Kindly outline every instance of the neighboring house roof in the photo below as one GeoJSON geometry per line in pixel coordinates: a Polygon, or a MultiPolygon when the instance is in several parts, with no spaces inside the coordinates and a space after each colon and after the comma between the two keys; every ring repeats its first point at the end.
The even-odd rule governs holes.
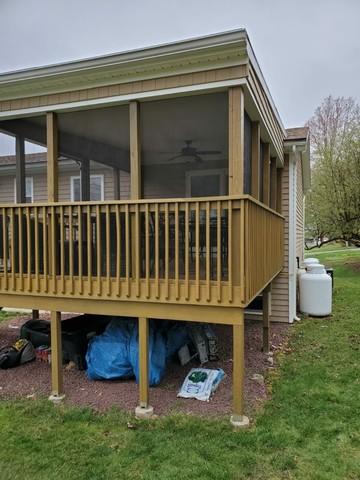
{"type": "MultiPolygon", "coordinates": [[[[26,163],[33,163],[46,162],[46,152],[38,152],[40,153],[36,153],[26,154],[25,158],[26,163]]],[[[0,156],[0,166],[2,166],[15,165],[16,161],[16,156],[14,155],[6,155],[4,156],[0,156]]]]}
{"type": "Polygon", "coordinates": [[[290,128],[286,129],[286,135],[285,142],[290,141],[299,141],[303,140],[304,141],[308,140],[309,134],[309,128],[307,127],[296,127],[294,128],[290,128]]]}

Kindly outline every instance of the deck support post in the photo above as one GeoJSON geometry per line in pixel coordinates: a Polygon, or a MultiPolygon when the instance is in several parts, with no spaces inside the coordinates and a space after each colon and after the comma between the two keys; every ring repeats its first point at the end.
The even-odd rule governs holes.
{"type": "Polygon", "coordinates": [[[62,362],[62,349],[61,326],[61,313],[57,311],[51,311],[51,365],[52,387],[52,394],[50,395],[49,400],[55,403],[59,402],[63,400],[65,396],[63,392],[63,385],[62,362]]]}
{"type": "Polygon", "coordinates": [[[149,404],[149,319],[145,317],[139,317],[138,321],[139,333],[139,402],[139,406],[136,407],[135,414],[137,418],[145,419],[150,418],[153,414],[153,408],[149,404]]]}
{"type": "Polygon", "coordinates": [[[262,349],[264,353],[269,353],[270,349],[270,332],[271,298],[271,284],[264,289],[263,294],[263,345],[262,349]]]}
{"type": "Polygon", "coordinates": [[[270,207],[274,210],[276,210],[277,198],[277,164],[276,166],[277,161],[275,157],[271,157],[270,170],[270,207]]]}
{"type": "Polygon", "coordinates": [[[229,195],[240,195],[244,193],[244,93],[241,86],[229,87],[229,195]]]}
{"type": "Polygon", "coordinates": [[[261,142],[260,133],[260,124],[257,120],[256,122],[252,122],[252,147],[251,165],[252,163],[251,172],[251,192],[252,196],[258,200],[260,199],[260,160],[261,162],[260,153],[260,140],[261,142]]]}
{"type": "Polygon", "coordinates": [[[249,425],[249,421],[248,417],[244,415],[244,384],[245,362],[244,335],[244,310],[241,308],[239,315],[239,319],[237,323],[233,325],[233,413],[230,419],[230,423],[235,427],[246,427],[249,425]]]}

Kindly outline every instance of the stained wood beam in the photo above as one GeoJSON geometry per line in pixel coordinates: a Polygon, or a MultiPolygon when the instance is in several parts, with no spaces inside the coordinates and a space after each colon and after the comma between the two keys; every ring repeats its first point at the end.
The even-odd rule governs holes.
{"type": "Polygon", "coordinates": [[[265,142],[264,147],[264,154],[263,175],[263,203],[267,205],[268,207],[270,204],[270,144],[265,142]]]}
{"type": "Polygon", "coordinates": [[[89,201],[90,199],[90,161],[85,159],[81,162],[80,168],[80,172],[81,194],[81,200],[84,201],[89,201]]]}
{"type": "Polygon", "coordinates": [[[276,205],[276,209],[280,214],[282,211],[282,182],[283,168],[278,168],[277,171],[277,182],[276,205]]]}
{"type": "Polygon", "coordinates": [[[140,132],[140,110],[138,102],[130,102],[129,110],[130,118],[130,181],[131,199],[137,199],[141,198],[141,155],[140,132]]]}
{"type": "Polygon", "coordinates": [[[240,195],[244,193],[244,94],[241,86],[237,86],[229,88],[228,101],[229,99],[229,195],[240,195]]]}
{"type": "Polygon", "coordinates": [[[269,353],[270,349],[270,326],[271,304],[271,285],[267,286],[263,292],[262,298],[263,306],[263,345],[262,349],[264,353],[269,353]]]}
{"type": "Polygon", "coordinates": [[[47,177],[48,199],[49,202],[58,202],[58,138],[57,117],[54,112],[48,112],[46,116],[46,120],[47,146],[47,177]]]}
{"type": "Polygon", "coordinates": [[[277,161],[275,157],[271,158],[270,167],[270,207],[275,210],[276,209],[277,195],[277,161]]]}
{"type": "Polygon", "coordinates": [[[17,135],[16,138],[16,181],[15,179],[16,187],[16,203],[25,203],[26,199],[26,191],[25,168],[25,142],[22,136],[17,135]]]}
{"type": "Polygon", "coordinates": [[[62,348],[61,325],[61,313],[57,311],[51,311],[50,315],[51,321],[50,327],[51,329],[51,367],[52,389],[52,394],[49,399],[55,401],[63,396],[63,386],[62,363],[62,348]]]}
{"type": "Polygon", "coordinates": [[[257,120],[257,122],[252,122],[252,152],[251,161],[252,165],[251,172],[252,173],[251,180],[251,193],[253,197],[259,200],[260,198],[260,137],[260,124],[257,120]]]}

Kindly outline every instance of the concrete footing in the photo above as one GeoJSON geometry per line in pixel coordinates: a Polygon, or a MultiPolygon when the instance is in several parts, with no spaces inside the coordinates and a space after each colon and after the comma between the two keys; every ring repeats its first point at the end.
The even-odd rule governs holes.
{"type": "Polygon", "coordinates": [[[233,415],[230,417],[230,421],[231,425],[237,428],[246,428],[249,426],[250,422],[248,417],[244,415],[233,415]]]}
{"type": "Polygon", "coordinates": [[[60,404],[62,403],[65,398],[65,394],[51,394],[48,398],[48,400],[55,404],[55,405],[60,404]]]}
{"type": "Polygon", "coordinates": [[[154,410],[152,406],[143,407],[141,406],[137,406],[135,410],[135,414],[136,418],[141,419],[151,419],[154,413],[154,410]]]}

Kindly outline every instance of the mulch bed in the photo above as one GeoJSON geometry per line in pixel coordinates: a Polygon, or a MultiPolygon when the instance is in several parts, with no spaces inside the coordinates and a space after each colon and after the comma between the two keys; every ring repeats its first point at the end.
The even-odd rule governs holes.
{"type": "MultiPolygon", "coordinates": [[[[199,365],[195,361],[183,367],[175,363],[168,365],[167,373],[160,385],[150,389],[150,398],[156,414],[179,412],[208,415],[230,414],[232,407],[232,330],[229,326],[215,325],[214,329],[218,336],[220,360],[216,362],[209,362],[205,367],[212,368],[221,367],[227,375],[209,402],[177,398],[177,393],[189,369],[199,365]]],[[[66,403],[78,406],[87,406],[99,411],[103,411],[113,406],[133,412],[138,403],[138,387],[134,380],[104,381],[89,381],[86,376],[86,372],[73,369],[67,369],[64,365],[64,387],[66,395],[66,403]]],[[[0,370],[0,398],[35,398],[49,395],[51,389],[50,382],[50,365],[36,360],[28,364],[8,370],[0,370]]],[[[247,320],[245,329],[246,359],[245,400],[247,414],[251,414],[267,397],[266,386],[251,379],[254,373],[265,375],[270,366],[266,355],[261,352],[262,340],[262,327],[261,322],[247,320]]],[[[22,316],[0,323],[0,346],[11,344],[18,338],[21,324],[28,320],[30,316],[22,316]]],[[[271,343],[275,351],[286,344],[289,332],[289,324],[271,324],[271,343]]],[[[44,313],[40,318],[49,318],[44,313]]]]}

